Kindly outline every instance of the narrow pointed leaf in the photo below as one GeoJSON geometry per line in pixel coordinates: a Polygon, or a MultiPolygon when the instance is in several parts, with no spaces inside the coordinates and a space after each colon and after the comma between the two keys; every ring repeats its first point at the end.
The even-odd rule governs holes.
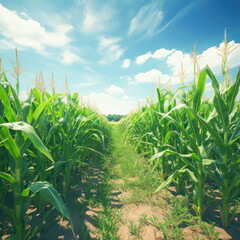
{"type": "Polygon", "coordinates": [[[14,122],[12,123],[6,123],[0,124],[0,126],[4,126],[10,129],[17,131],[21,131],[29,138],[36,148],[40,151],[46,156],[53,162],[54,162],[48,150],[44,145],[41,140],[36,133],[31,125],[28,124],[23,122],[14,122]]]}
{"type": "Polygon", "coordinates": [[[29,187],[32,192],[35,193],[39,192],[41,196],[51,203],[60,213],[66,217],[66,218],[71,219],[70,214],[67,208],[56,190],[47,182],[34,182],[36,183],[32,183],[29,187]]]}

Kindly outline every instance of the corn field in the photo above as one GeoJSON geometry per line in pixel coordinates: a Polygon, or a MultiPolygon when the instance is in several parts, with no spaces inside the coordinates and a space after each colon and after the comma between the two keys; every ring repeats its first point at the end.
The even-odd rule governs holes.
{"type": "MultiPolygon", "coordinates": [[[[108,142],[109,137],[108,122],[106,118],[101,116],[94,110],[82,104],[77,93],[71,96],[66,85],[66,93],[56,94],[54,87],[54,79],[52,87],[52,94],[47,92],[41,73],[38,80],[36,76],[35,85],[30,91],[26,100],[24,101],[19,98],[19,76],[22,72],[18,61],[17,50],[16,53],[16,65],[14,65],[14,75],[16,79],[16,88],[14,89],[7,79],[3,69],[0,75],[0,158],[0,209],[9,215],[14,234],[9,238],[18,240],[25,239],[35,239],[41,225],[40,221],[35,229],[26,229],[30,218],[25,214],[29,208],[30,204],[34,204],[37,208],[41,216],[42,221],[46,220],[51,211],[45,212],[46,205],[50,203],[57,210],[72,223],[71,216],[65,204],[68,198],[68,194],[71,188],[71,176],[75,173],[81,173],[82,166],[94,155],[100,155],[108,142]],[[10,193],[12,201],[8,201],[10,193]]],[[[73,227],[72,229],[73,235],[75,235],[73,227]]]]}
{"type": "MultiPolygon", "coordinates": [[[[156,189],[156,192],[168,187],[170,184],[174,184],[177,193],[183,192],[188,189],[191,194],[192,207],[198,217],[202,217],[204,213],[210,206],[220,210],[220,215],[223,227],[228,227],[234,217],[239,210],[238,206],[240,195],[240,107],[239,97],[240,75],[240,67],[238,70],[236,78],[233,83],[228,70],[227,61],[227,57],[233,50],[226,40],[226,33],[222,49],[217,49],[222,58],[222,83],[220,84],[211,70],[207,65],[198,75],[196,71],[198,64],[195,50],[193,56],[194,67],[193,72],[194,78],[190,86],[184,86],[184,84],[174,92],[168,89],[157,88],[157,100],[148,101],[148,103],[130,115],[122,121],[121,127],[124,132],[125,140],[133,145],[136,150],[147,158],[150,166],[158,172],[163,183],[156,189]],[[204,95],[207,77],[210,79],[213,90],[213,97],[207,99],[204,95]],[[198,77],[195,84],[195,78],[196,74],[198,77]]],[[[182,83],[184,79],[184,70],[180,76],[182,83]]]]}
{"type": "MultiPolygon", "coordinates": [[[[234,49],[227,43],[226,36],[221,49],[217,49],[222,58],[222,79],[221,84],[208,65],[199,71],[198,60],[195,49],[193,56],[193,80],[191,85],[184,85],[185,74],[182,67],[180,74],[181,86],[175,91],[160,87],[156,88],[157,100],[150,100],[143,106],[123,119],[119,126],[126,142],[130,143],[140,155],[145,156],[149,168],[155,170],[161,182],[155,192],[159,192],[173,184],[177,193],[190,194],[192,207],[196,215],[201,219],[209,208],[219,209],[222,227],[228,227],[239,211],[240,191],[240,105],[239,97],[240,73],[240,67],[233,82],[231,78],[227,62],[227,57],[234,49]],[[213,97],[207,99],[204,95],[207,79],[212,83],[213,97]]],[[[16,49],[16,60],[13,66],[13,75],[16,81],[16,87],[11,86],[0,63],[0,210],[7,215],[12,228],[12,234],[8,239],[25,240],[35,239],[43,224],[52,212],[57,210],[62,216],[68,219],[72,227],[73,238],[75,234],[71,215],[67,205],[72,185],[72,177],[78,173],[81,177],[84,166],[91,164],[90,159],[95,156],[102,156],[105,149],[110,143],[110,126],[107,118],[101,115],[95,110],[83,104],[77,92],[71,95],[66,81],[66,93],[55,93],[55,79],[50,82],[51,93],[47,92],[46,83],[42,76],[42,71],[34,82],[35,86],[28,91],[26,100],[20,99],[20,76],[25,70],[21,70],[16,49]],[[40,215],[40,222],[33,227],[28,227],[30,219],[27,213],[29,209],[35,207],[40,215]],[[50,203],[53,207],[47,211],[50,203]]]]}

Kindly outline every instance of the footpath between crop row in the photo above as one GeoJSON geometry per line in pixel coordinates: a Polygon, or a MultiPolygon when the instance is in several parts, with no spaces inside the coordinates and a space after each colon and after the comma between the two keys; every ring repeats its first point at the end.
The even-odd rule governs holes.
{"type": "Polygon", "coordinates": [[[97,239],[112,240],[119,239],[123,240],[130,239],[154,240],[167,239],[236,239],[238,231],[228,233],[223,229],[203,221],[199,221],[192,211],[189,205],[188,196],[177,195],[173,187],[156,194],[152,194],[160,184],[158,173],[152,170],[148,165],[147,160],[137,154],[131,146],[125,143],[121,133],[117,124],[111,125],[112,147],[100,165],[96,163],[90,167],[91,173],[86,180],[88,192],[92,195],[88,200],[84,220],[85,225],[89,234],[87,239],[97,239]]]}
{"type": "MultiPolygon", "coordinates": [[[[111,144],[102,157],[97,155],[91,159],[82,167],[80,172],[76,172],[73,177],[73,183],[67,197],[67,205],[71,213],[75,232],[76,238],[86,240],[90,239],[113,240],[132,240],[136,239],[149,240],[174,239],[238,239],[239,230],[232,229],[228,232],[220,227],[212,225],[204,221],[199,221],[191,211],[191,207],[187,196],[177,195],[173,187],[156,194],[152,194],[160,184],[160,178],[157,172],[152,169],[144,158],[137,154],[132,147],[124,142],[119,126],[116,124],[111,126],[111,144]]],[[[61,217],[57,212],[53,211],[49,216],[37,238],[42,240],[53,239],[63,239],[70,240],[74,239],[69,221],[61,217]]],[[[38,218],[36,209],[31,209],[28,213],[34,219],[38,218]]]]}

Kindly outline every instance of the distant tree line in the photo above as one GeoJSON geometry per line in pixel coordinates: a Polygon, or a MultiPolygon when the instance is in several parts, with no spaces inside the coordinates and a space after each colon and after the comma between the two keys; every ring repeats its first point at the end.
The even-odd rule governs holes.
{"type": "Polygon", "coordinates": [[[124,118],[124,115],[110,114],[109,114],[106,116],[109,121],[112,122],[116,122],[120,121],[123,116],[124,118]]]}

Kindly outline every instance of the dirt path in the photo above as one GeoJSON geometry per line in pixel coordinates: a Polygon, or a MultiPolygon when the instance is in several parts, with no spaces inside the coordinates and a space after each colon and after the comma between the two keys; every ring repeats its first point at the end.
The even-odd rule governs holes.
{"type": "MultiPolygon", "coordinates": [[[[147,165],[146,160],[138,155],[129,145],[125,145],[117,125],[112,126],[112,151],[106,160],[105,165],[105,170],[98,175],[99,169],[95,171],[97,180],[100,175],[104,180],[100,184],[105,191],[105,195],[101,201],[106,205],[98,204],[90,208],[86,211],[86,226],[90,231],[90,239],[106,239],[111,239],[132,240],[136,239],[149,240],[172,239],[235,239],[236,233],[228,232],[219,227],[214,227],[205,222],[200,224],[194,214],[189,212],[188,201],[187,197],[175,195],[174,188],[169,188],[170,191],[166,191],[153,195],[154,190],[160,184],[158,175],[147,165]],[[87,220],[89,218],[93,218],[97,220],[94,224],[87,220]]],[[[95,179],[94,174],[91,178],[95,179]]]]}

